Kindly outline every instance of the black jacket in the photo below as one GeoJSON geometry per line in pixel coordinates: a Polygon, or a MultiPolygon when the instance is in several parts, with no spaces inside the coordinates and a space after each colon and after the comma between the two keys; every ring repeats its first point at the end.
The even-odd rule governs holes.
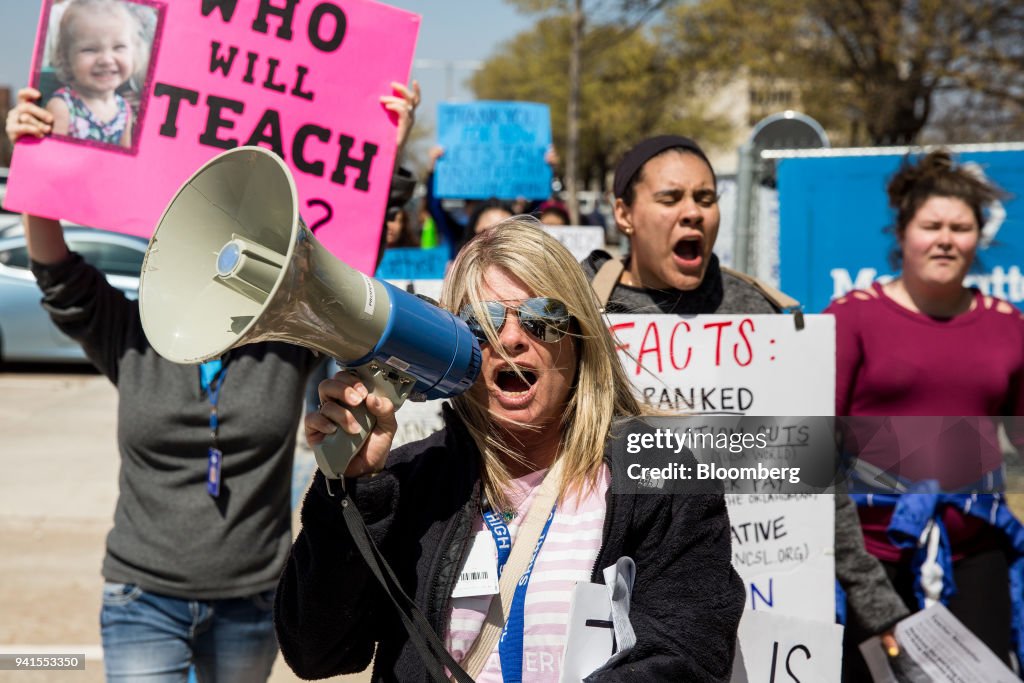
{"type": "MultiPolygon", "coordinates": [[[[730,528],[723,497],[719,494],[668,495],[659,493],[615,494],[623,489],[621,464],[627,460],[625,438],[609,437],[604,457],[612,472],[602,544],[591,580],[603,584],[601,570],[626,554],[638,565],[629,615],[637,637],[636,647],[618,666],[596,678],[601,681],[729,681],[738,625],[745,599],[744,587],[731,565],[730,528]]],[[[374,658],[374,681],[426,681],[428,676],[394,609],[357,552],[340,514],[341,489],[335,482],[332,498],[319,471],[302,507],[302,527],[278,587],[275,612],[277,634],[285,660],[300,678],[314,679],[364,670],[374,658]]],[[[472,536],[472,523],[480,512],[479,455],[462,422],[446,409],[446,428],[425,440],[394,450],[383,473],[371,479],[349,480],[346,484],[376,543],[435,631],[442,638],[452,609],[450,597],[472,536]]],[[[635,421],[628,429],[649,429],[635,421]]]]}

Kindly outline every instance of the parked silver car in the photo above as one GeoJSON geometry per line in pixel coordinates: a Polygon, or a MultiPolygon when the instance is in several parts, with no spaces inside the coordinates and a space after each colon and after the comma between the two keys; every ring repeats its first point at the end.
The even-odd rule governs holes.
{"type": "MultiPolygon", "coordinates": [[[[7,362],[61,362],[76,363],[87,362],[81,347],[57,329],[40,303],[41,293],[30,270],[25,238],[16,228],[0,232],[0,360],[7,362]]],[[[137,299],[141,266],[148,242],[145,238],[88,228],[68,227],[64,232],[69,248],[81,254],[86,260],[104,272],[108,281],[132,299],[137,299]]]]}

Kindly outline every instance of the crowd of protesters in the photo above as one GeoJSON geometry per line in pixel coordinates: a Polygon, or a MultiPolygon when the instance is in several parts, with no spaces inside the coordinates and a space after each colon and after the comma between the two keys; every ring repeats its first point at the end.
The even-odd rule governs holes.
{"type": "MultiPolygon", "coordinates": [[[[318,377],[304,425],[310,444],[353,424],[350,410],[365,403],[378,424],[336,491],[318,474],[302,506],[303,530],[291,548],[286,494],[305,384],[319,360],[304,349],[274,342],[245,347],[197,370],[161,360],[143,336],[137,309],[67,247],[57,221],[27,216],[28,247],[45,306],[60,328],[78,340],[120,392],[120,494],[104,563],[102,634],[108,678],[181,681],[193,665],[203,680],[265,681],[278,644],[299,675],[320,678],[374,666],[381,680],[422,679],[420,640],[459,681],[464,667],[480,680],[559,680],[558,668],[529,668],[562,659],[575,580],[603,582],[602,569],[629,558],[628,640],[591,679],[729,681],[745,592],[731,563],[728,516],[721,493],[632,497],[625,505],[610,494],[623,433],[650,412],[632,395],[601,317],[606,312],[676,315],[781,313],[798,305],[782,292],[722,264],[714,250],[721,217],[717,175],[697,140],[666,134],[639,141],[621,158],[614,175],[612,218],[626,245],[622,257],[598,249],[579,264],[540,227],[570,224],[570,212],[559,196],[453,201],[435,195],[432,174],[443,149],[432,150],[422,200],[411,200],[414,178],[397,169],[381,233],[380,250],[442,247],[451,261],[441,304],[468,324],[482,346],[482,377],[444,412],[445,428],[423,442],[391,450],[398,414],[347,373],[318,377]],[[453,595],[471,547],[521,533],[537,545],[508,611],[494,592],[453,595]],[[414,606],[404,612],[388,603],[342,517],[349,502],[360,509],[372,539],[414,606]],[[209,487],[210,459],[226,450],[216,492],[209,487]],[[222,415],[223,431],[206,429],[206,412],[222,415]],[[409,626],[424,614],[431,634],[409,626]],[[536,499],[548,506],[540,516],[528,510],[536,499]],[[523,530],[543,523],[539,538],[523,530]]],[[[940,426],[897,425],[880,439],[868,419],[841,433],[843,449],[884,471],[913,443],[931,440],[927,455],[900,473],[907,491],[924,481],[938,484],[913,499],[857,487],[835,495],[835,568],[847,622],[843,664],[846,681],[867,680],[857,643],[878,635],[889,654],[899,649],[892,628],[911,613],[940,600],[1005,663],[1013,664],[1024,606],[1019,583],[1024,531],[998,495],[1002,453],[994,431],[972,442],[937,443],[944,417],[1019,415],[1024,411],[1024,316],[1010,304],[965,286],[989,207],[1001,190],[965,169],[946,151],[910,157],[888,182],[898,276],[846,295],[826,309],[836,320],[836,416],[928,416],[940,426]]],[[[6,120],[11,140],[61,131],[62,120],[27,88],[6,120]]],[[[420,92],[397,84],[381,103],[399,116],[398,146],[407,138],[420,92]]],[[[1013,447],[1024,447],[1024,435],[1013,421],[1007,431],[1013,447]]]]}
{"type": "MultiPolygon", "coordinates": [[[[889,654],[900,651],[892,630],[901,619],[939,600],[1007,665],[1015,662],[1020,645],[1014,623],[1024,615],[1024,597],[1012,594],[1024,555],[1024,531],[998,493],[1002,454],[994,420],[975,420],[983,438],[936,444],[944,415],[951,425],[965,416],[1017,416],[1024,412],[1024,318],[1015,307],[962,284],[974,263],[988,208],[1003,193],[942,150],[907,158],[887,184],[895,227],[877,226],[893,234],[895,279],[844,295],[826,310],[837,319],[836,416],[928,416],[939,423],[899,423],[887,439],[866,437],[864,424],[844,423],[845,452],[884,470],[906,455],[910,442],[933,444],[911,467],[901,467],[902,485],[936,481],[939,488],[931,497],[890,495],[851,483],[851,494],[835,493],[835,562],[839,613],[846,624],[842,675],[847,682],[871,679],[857,645],[875,635],[889,654]],[[928,537],[941,539],[938,559],[929,550],[928,537]],[[928,565],[941,566],[937,583],[928,565]],[[917,524],[911,531],[900,525],[910,518],[917,524]],[[918,514],[921,503],[931,506],[929,515],[918,514]],[[978,452],[961,452],[964,443],[978,452]]],[[[681,315],[779,313],[799,308],[799,303],[765,283],[722,265],[714,251],[721,217],[717,176],[698,142],[683,136],[665,135],[642,140],[623,156],[616,170],[611,194],[613,222],[625,241],[622,258],[598,249],[580,263],[602,309],[607,312],[681,315]]],[[[523,211],[546,225],[568,225],[568,211],[556,196],[530,203],[512,198],[460,202],[458,211],[432,194],[433,164],[444,152],[435,147],[426,180],[426,211],[438,224],[453,258],[490,230],[514,231],[523,211]]],[[[1024,446],[1019,420],[1009,420],[1006,427],[1013,447],[1024,446]]],[[[293,657],[310,657],[299,632],[289,634],[293,657]]],[[[719,680],[707,670],[691,680],[719,680]]],[[[323,596],[313,593],[301,599],[318,603],[323,596]]],[[[453,653],[466,655],[463,640],[453,653]]],[[[493,674],[499,658],[489,662],[493,674]]]]}

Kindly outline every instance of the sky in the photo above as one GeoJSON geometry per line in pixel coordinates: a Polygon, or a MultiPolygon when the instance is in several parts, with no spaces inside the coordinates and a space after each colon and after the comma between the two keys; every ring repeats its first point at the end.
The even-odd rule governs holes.
{"type": "MultiPolygon", "coordinates": [[[[470,65],[486,59],[499,44],[531,26],[533,21],[530,17],[519,14],[501,0],[390,0],[387,4],[417,13],[422,17],[412,77],[419,80],[425,94],[418,117],[423,121],[433,121],[437,103],[447,98],[465,101],[473,97],[463,84],[471,73],[470,65]]],[[[7,85],[16,90],[28,81],[31,56],[42,0],[0,0],[0,85],[7,85]]],[[[199,0],[171,0],[175,2],[199,2],[199,0]]]]}

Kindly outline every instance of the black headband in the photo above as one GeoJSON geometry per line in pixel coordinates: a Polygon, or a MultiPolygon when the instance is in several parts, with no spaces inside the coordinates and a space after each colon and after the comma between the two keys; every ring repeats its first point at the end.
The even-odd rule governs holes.
{"type": "Polygon", "coordinates": [[[636,145],[626,153],[616,168],[613,185],[614,196],[619,199],[624,195],[632,180],[648,160],[667,150],[675,148],[681,148],[693,153],[704,161],[711,168],[711,164],[702,150],[695,141],[687,137],[674,135],[663,135],[646,139],[636,145]]]}

